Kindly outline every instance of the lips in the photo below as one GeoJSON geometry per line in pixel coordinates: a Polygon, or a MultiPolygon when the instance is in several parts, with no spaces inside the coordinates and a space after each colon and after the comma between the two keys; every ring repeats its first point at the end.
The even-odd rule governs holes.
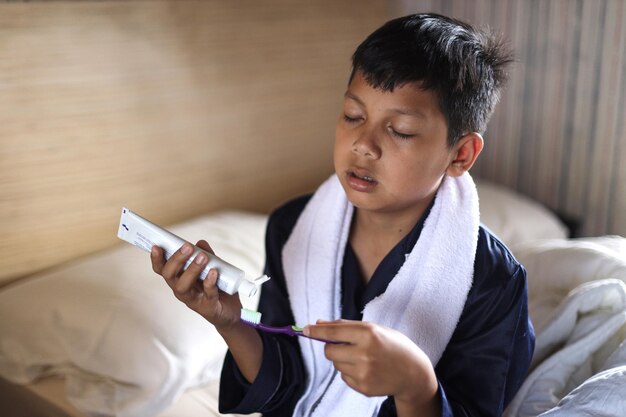
{"type": "Polygon", "coordinates": [[[356,191],[365,192],[372,192],[378,183],[371,173],[366,170],[360,169],[351,169],[347,171],[346,176],[347,182],[350,187],[356,191]]]}
{"type": "Polygon", "coordinates": [[[357,179],[372,183],[376,182],[376,181],[372,176],[365,174],[359,174],[359,172],[355,171],[349,171],[348,174],[350,176],[357,179]]]}

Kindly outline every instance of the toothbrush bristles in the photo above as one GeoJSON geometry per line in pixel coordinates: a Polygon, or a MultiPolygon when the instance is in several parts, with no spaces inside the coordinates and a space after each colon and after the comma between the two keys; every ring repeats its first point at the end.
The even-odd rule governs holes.
{"type": "Polygon", "coordinates": [[[260,324],[261,320],[261,317],[262,313],[255,311],[243,308],[241,310],[241,320],[256,325],[260,324]]]}

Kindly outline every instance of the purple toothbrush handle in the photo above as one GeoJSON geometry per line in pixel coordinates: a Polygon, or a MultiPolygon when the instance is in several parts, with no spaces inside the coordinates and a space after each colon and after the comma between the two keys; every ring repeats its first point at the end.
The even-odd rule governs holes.
{"type": "Polygon", "coordinates": [[[336,344],[340,344],[344,342],[321,339],[316,338],[304,335],[302,331],[298,331],[293,328],[293,326],[284,326],[280,327],[267,325],[262,323],[256,324],[251,323],[244,320],[240,320],[245,324],[249,325],[265,332],[277,334],[285,334],[291,336],[299,336],[326,343],[336,344]]]}

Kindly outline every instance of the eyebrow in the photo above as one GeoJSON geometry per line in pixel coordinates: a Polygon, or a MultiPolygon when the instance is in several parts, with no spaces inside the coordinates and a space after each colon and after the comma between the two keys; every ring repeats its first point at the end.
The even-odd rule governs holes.
{"type": "MultiPolygon", "coordinates": [[[[420,118],[426,118],[425,114],[421,111],[408,108],[395,108],[391,110],[397,114],[403,115],[414,116],[420,118]]],[[[355,101],[364,107],[367,107],[363,100],[349,91],[346,91],[343,97],[351,99],[355,101]]]]}

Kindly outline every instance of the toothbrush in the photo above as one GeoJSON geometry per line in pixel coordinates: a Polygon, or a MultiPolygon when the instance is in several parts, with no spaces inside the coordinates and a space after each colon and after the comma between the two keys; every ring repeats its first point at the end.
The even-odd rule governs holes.
{"type": "Polygon", "coordinates": [[[268,333],[285,334],[291,336],[299,336],[327,343],[337,344],[342,342],[320,339],[307,336],[303,333],[303,328],[295,325],[279,327],[268,325],[261,323],[261,317],[262,313],[243,308],[241,310],[241,315],[240,319],[242,323],[268,333]]]}

